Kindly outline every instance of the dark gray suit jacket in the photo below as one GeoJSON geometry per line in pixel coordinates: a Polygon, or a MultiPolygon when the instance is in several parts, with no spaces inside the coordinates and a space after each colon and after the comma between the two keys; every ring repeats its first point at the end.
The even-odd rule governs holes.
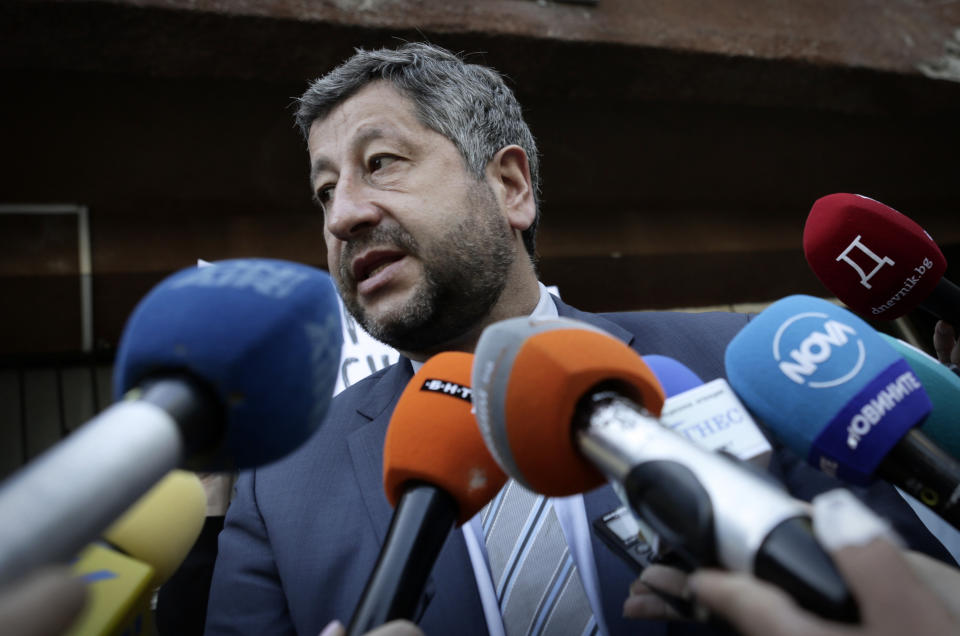
{"type": "MultiPolygon", "coordinates": [[[[409,360],[405,359],[349,388],[335,399],[324,424],[304,446],[277,463],[241,474],[220,540],[207,617],[207,634],[298,634],[314,636],[333,618],[348,623],[378,555],[393,513],[382,486],[382,451],[386,428],[397,400],[413,373],[409,360]]],[[[746,316],[726,313],[694,314],[651,312],[588,314],[558,302],[559,314],[593,323],[622,339],[641,354],[662,354],[682,362],[705,380],[724,376],[723,353],[730,338],[746,324],[746,316]]],[[[428,636],[486,634],[487,630],[472,569],[462,533],[455,530],[444,545],[431,576],[416,620],[428,636]]],[[[605,619],[612,634],[649,635],[704,632],[703,626],[623,620],[622,605],[635,574],[596,537],[592,537],[605,619]]],[[[891,488],[881,485],[860,493],[880,513],[890,518],[913,546],[941,558],[950,558],[891,488]]],[[[838,484],[779,448],[770,469],[796,495],[806,499],[838,484]]],[[[590,521],[620,505],[608,485],[586,494],[583,501],[590,521]]]]}

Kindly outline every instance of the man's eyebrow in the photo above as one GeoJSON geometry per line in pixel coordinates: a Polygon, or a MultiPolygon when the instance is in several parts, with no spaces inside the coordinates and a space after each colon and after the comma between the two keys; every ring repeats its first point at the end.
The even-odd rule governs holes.
{"type": "MultiPolygon", "coordinates": [[[[369,126],[360,129],[354,138],[349,142],[352,149],[361,149],[373,141],[385,138],[389,138],[402,152],[412,153],[412,148],[403,137],[390,127],[369,126]]],[[[319,157],[311,164],[310,180],[311,186],[315,181],[317,176],[320,172],[327,171],[336,172],[334,164],[324,157],[319,157]]]]}
{"type": "MultiPolygon", "coordinates": [[[[387,136],[386,131],[379,127],[363,127],[350,142],[351,149],[361,148],[374,140],[387,136]]],[[[312,162],[310,176],[310,183],[313,184],[318,174],[323,171],[335,171],[333,163],[324,157],[321,157],[312,162]]]]}
{"type": "Polygon", "coordinates": [[[323,171],[333,171],[332,164],[329,160],[321,157],[312,162],[310,174],[310,184],[313,185],[318,174],[323,171]]]}

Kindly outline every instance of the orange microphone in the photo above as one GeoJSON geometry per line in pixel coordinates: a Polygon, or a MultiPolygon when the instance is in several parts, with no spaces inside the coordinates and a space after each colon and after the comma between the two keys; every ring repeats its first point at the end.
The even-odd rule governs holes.
{"type": "Polygon", "coordinates": [[[412,618],[427,578],[446,539],[454,525],[461,525],[474,516],[504,485],[506,476],[487,450],[473,415],[470,381],[473,355],[446,351],[429,359],[407,385],[391,417],[384,445],[384,484],[386,495],[395,510],[384,544],[350,624],[348,634],[362,634],[393,619],[412,618]]]}
{"type": "Polygon", "coordinates": [[[549,319],[515,318],[490,325],[483,333],[477,347],[473,373],[476,390],[476,418],[489,450],[510,476],[529,490],[549,496],[560,497],[588,491],[604,483],[607,477],[582,450],[570,425],[577,420],[583,397],[603,389],[612,389],[641,406],[654,417],[659,415],[665,396],[656,376],[636,352],[606,332],[587,323],[564,318],[549,319]]]}

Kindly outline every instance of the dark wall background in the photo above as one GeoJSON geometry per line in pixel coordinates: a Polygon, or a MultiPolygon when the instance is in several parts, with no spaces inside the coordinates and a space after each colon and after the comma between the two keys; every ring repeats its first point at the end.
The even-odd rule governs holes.
{"type": "MultiPolygon", "coordinates": [[[[829,295],[806,267],[799,240],[812,201],[834,191],[865,193],[900,210],[924,225],[954,264],[960,257],[958,166],[960,87],[953,63],[960,8],[898,0],[724,2],[601,0],[596,5],[509,0],[463,3],[381,0],[293,3],[276,0],[119,0],[84,2],[7,2],[0,5],[0,204],[76,203],[89,209],[94,350],[81,352],[76,230],[72,217],[0,215],[0,361],[10,370],[80,364],[101,377],[133,304],[164,276],[201,259],[268,256],[325,266],[320,217],[309,201],[305,147],[292,123],[291,101],[315,78],[361,46],[392,45],[403,39],[429,39],[494,66],[510,77],[543,152],[543,223],[538,247],[543,281],[559,286],[566,300],[589,310],[652,309],[770,301],[793,292],[829,295]]],[[[7,390],[11,416],[24,417],[23,388],[7,390]]],[[[933,322],[918,313],[911,320],[926,342],[933,322]]]]}

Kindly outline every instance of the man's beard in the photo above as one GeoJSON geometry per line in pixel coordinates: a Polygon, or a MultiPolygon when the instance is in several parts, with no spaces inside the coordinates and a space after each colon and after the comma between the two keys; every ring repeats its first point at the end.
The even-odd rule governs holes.
{"type": "Polygon", "coordinates": [[[430,246],[424,250],[407,231],[396,225],[378,226],[362,238],[347,246],[344,252],[337,283],[346,308],[366,331],[375,338],[401,351],[412,352],[428,351],[462,336],[487,316],[505,288],[509,269],[513,262],[512,233],[506,221],[500,214],[494,195],[486,183],[478,183],[466,196],[461,210],[467,210],[465,218],[447,233],[432,240],[430,246]],[[411,297],[403,306],[376,317],[368,315],[358,301],[355,291],[346,290],[344,282],[353,280],[349,269],[351,256],[367,246],[393,245],[420,259],[425,275],[417,285],[411,297]]]}

